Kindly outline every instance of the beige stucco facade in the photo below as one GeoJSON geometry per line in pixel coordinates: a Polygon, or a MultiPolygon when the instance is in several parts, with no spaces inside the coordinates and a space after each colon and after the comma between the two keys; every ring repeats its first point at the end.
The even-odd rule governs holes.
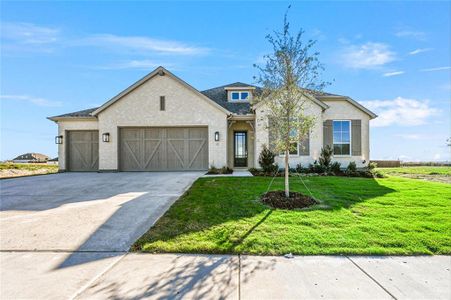
{"type": "Polygon", "coordinates": [[[222,166],[226,165],[227,138],[227,114],[223,112],[189,89],[169,76],[161,76],[157,75],[131,92],[98,114],[98,118],[100,134],[110,132],[110,143],[99,143],[99,170],[118,170],[118,132],[120,127],[175,127],[204,126],[208,127],[208,137],[209,165],[222,166]],[[160,111],[160,96],[165,96],[166,107],[164,111],[160,111]],[[218,142],[214,142],[214,134],[217,130],[222,138],[218,142]]]}
{"type": "MultiPolygon", "coordinates": [[[[157,75],[135,89],[98,114],[97,120],[58,120],[59,134],[65,136],[65,130],[99,130],[99,171],[114,171],[118,169],[118,140],[119,128],[124,127],[182,127],[195,126],[208,127],[208,141],[209,165],[221,167],[227,165],[227,114],[195,92],[187,88],[181,83],[169,76],[161,76],[157,75]],[[165,96],[166,102],[165,111],[160,111],[160,96],[165,96]],[[110,133],[110,142],[101,142],[102,133],[110,133]],[[214,132],[219,132],[221,138],[217,143],[214,139],[214,132]]],[[[66,152],[65,142],[59,148],[59,170],[65,170],[66,152]]]]}
{"type": "Polygon", "coordinates": [[[361,156],[337,156],[333,159],[339,162],[344,166],[347,166],[351,161],[355,161],[358,167],[366,166],[369,162],[370,156],[369,140],[370,136],[369,126],[370,116],[347,101],[343,100],[328,100],[324,99],[323,102],[327,104],[329,108],[323,112],[322,117],[323,120],[361,120],[361,156]]]}
{"type": "MultiPolygon", "coordinates": [[[[58,145],[59,165],[60,170],[66,170],[67,149],[67,131],[74,130],[99,130],[99,171],[114,171],[119,170],[119,138],[120,129],[126,127],[199,127],[208,128],[208,165],[220,168],[224,166],[234,168],[234,131],[247,131],[248,168],[259,167],[258,158],[263,146],[269,144],[267,111],[264,106],[256,106],[247,114],[234,114],[192,87],[165,69],[160,67],[90,114],[86,117],[63,116],[49,118],[58,123],[58,135],[63,135],[63,144],[58,145]],[[165,110],[160,109],[160,96],[165,97],[165,110]],[[102,142],[103,133],[109,133],[109,142],[102,142]],[[215,132],[219,133],[219,141],[215,141],[215,132]]],[[[361,156],[335,156],[334,160],[340,162],[344,168],[350,161],[355,161],[358,167],[364,167],[368,162],[370,157],[369,142],[369,121],[376,116],[351,99],[340,96],[333,97],[322,97],[320,101],[315,98],[307,99],[304,109],[304,113],[315,117],[315,124],[310,133],[309,144],[309,155],[290,155],[290,166],[294,167],[300,163],[304,167],[318,159],[323,145],[323,122],[327,120],[361,120],[361,156]]],[[[227,100],[230,101],[230,90],[244,90],[235,86],[227,90],[227,100]]],[[[277,156],[276,161],[279,165],[283,166],[283,156],[277,156]]],[[[249,88],[248,92],[253,92],[255,88],[249,88]]]]}
{"type": "MultiPolygon", "coordinates": [[[[310,156],[294,155],[290,155],[290,166],[293,167],[300,163],[305,167],[319,158],[321,149],[323,146],[323,122],[326,120],[361,120],[361,131],[362,155],[358,156],[334,156],[333,160],[340,162],[343,167],[347,166],[352,161],[356,162],[357,167],[363,167],[367,165],[369,161],[369,124],[370,116],[358,108],[347,101],[343,100],[321,100],[330,107],[324,109],[310,101],[306,102],[304,114],[315,117],[315,124],[312,129],[310,135],[310,156]]],[[[261,151],[264,145],[269,145],[268,125],[267,112],[263,106],[256,109],[256,144],[255,165],[258,165],[258,155],[261,151]]],[[[281,167],[284,163],[284,156],[276,156],[276,161],[281,167]]]]}
{"type": "Polygon", "coordinates": [[[78,119],[58,121],[58,135],[63,136],[63,143],[58,145],[58,162],[59,170],[66,170],[66,161],[67,139],[67,131],[74,130],[98,130],[98,122],[95,118],[89,119],[83,118],[78,119]]]}

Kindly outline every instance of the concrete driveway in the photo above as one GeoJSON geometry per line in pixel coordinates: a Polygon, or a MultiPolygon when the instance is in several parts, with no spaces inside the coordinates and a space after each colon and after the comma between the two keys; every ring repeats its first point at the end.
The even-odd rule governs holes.
{"type": "Polygon", "coordinates": [[[27,177],[0,181],[1,192],[0,219],[0,250],[25,250],[94,251],[127,251],[133,242],[143,234],[202,173],[198,172],[139,173],[66,173],[42,176],[27,177]]]}

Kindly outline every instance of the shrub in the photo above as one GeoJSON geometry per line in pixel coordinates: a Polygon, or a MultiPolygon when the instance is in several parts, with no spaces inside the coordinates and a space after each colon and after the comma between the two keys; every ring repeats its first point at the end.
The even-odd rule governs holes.
{"type": "Polygon", "coordinates": [[[272,151],[268,149],[266,145],[264,145],[262,150],[259,156],[259,160],[258,161],[264,172],[270,173],[271,172],[275,172],[275,166],[274,161],[275,155],[272,151]]]}
{"type": "Polygon", "coordinates": [[[223,166],[223,167],[219,169],[212,165],[209,169],[207,173],[207,174],[211,175],[226,174],[232,174],[233,172],[234,171],[230,168],[226,166],[223,166]]]}
{"type": "Polygon", "coordinates": [[[375,169],[377,167],[377,163],[373,162],[369,162],[368,166],[367,167],[369,171],[370,169],[370,171],[375,169]]]}
{"type": "Polygon", "coordinates": [[[223,174],[231,174],[233,173],[233,169],[230,168],[226,166],[224,166],[220,169],[220,173],[223,174]]]}
{"type": "Polygon", "coordinates": [[[207,174],[219,174],[219,170],[214,166],[213,165],[211,166],[210,167],[208,171],[207,174]]]}
{"type": "Polygon", "coordinates": [[[318,163],[319,162],[315,160],[314,163],[309,165],[309,172],[314,173],[323,173],[327,171],[326,167],[325,166],[318,163]]]}
{"type": "Polygon", "coordinates": [[[345,175],[352,176],[358,176],[356,163],[353,161],[349,163],[347,167],[345,173],[347,174],[345,175]]]}
{"type": "Polygon", "coordinates": [[[341,173],[341,164],[339,162],[335,161],[336,162],[332,162],[330,166],[330,170],[334,173],[337,174],[341,173]]]}
{"type": "Polygon", "coordinates": [[[260,171],[256,168],[249,168],[248,170],[252,175],[256,176],[259,172],[260,171]]]}
{"type": "Polygon", "coordinates": [[[329,170],[331,162],[331,159],[333,155],[333,150],[331,146],[327,145],[321,149],[319,160],[319,164],[325,167],[326,170],[329,170]]]}
{"type": "Polygon", "coordinates": [[[302,167],[301,163],[299,163],[297,164],[295,169],[297,173],[307,173],[308,171],[308,169],[302,167]]]}

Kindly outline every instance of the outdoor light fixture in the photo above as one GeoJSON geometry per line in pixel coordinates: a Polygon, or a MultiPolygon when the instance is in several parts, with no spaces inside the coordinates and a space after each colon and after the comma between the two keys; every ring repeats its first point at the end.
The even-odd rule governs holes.
{"type": "Polygon", "coordinates": [[[217,130],[215,133],[215,141],[219,141],[219,133],[217,130]]]}
{"type": "Polygon", "coordinates": [[[63,142],[63,136],[61,135],[57,136],[55,136],[55,144],[62,144],[63,142]]]}
{"type": "Polygon", "coordinates": [[[103,132],[102,137],[103,142],[109,142],[110,140],[110,134],[108,133],[104,133],[103,132]]]}

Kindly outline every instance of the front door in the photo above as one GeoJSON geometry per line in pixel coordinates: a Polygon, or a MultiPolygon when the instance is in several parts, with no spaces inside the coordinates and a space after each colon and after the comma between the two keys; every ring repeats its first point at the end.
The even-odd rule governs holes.
{"type": "Polygon", "coordinates": [[[234,167],[247,167],[248,154],[247,147],[247,132],[241,131],[236,131],[238,132],[234,132],[234,167]]]}

